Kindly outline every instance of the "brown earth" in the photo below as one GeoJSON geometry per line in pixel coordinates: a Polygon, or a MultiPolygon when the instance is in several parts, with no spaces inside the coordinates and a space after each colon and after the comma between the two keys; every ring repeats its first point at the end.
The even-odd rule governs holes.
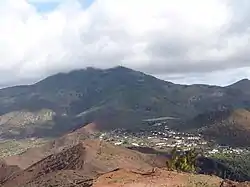
{"type": "Polygon", "coordinates": [[[17,166],[11,165],[7,165],[4,161],[0,161],[0,183],[1,183],[6,180],[11,176],[15,174],[17,172],[21,171],[21,169],[17,166]]]}
{"type": "Polygon", "coordinates": [[[164,168],[166,161],[164,158],[154,155],[149,155],[145,154],[125,148],[112,145],[103,141],[95,140],[85,140],[70,148],[62,150],[61,152],[50,155],[25,169],[21,171],[15,170],[12,172],[6,174],[3,172],[7,166],[4,163],[2,169],[0,167],[0,174],[7,175],[1,179],[1,187],[250,187],[249,183],[237,183],[230,181],[224,181],[218,177],[205,175],[198,175],[187,173],[181,173],[170,171],[164,168]]]}
{"type": "Polygon", "coordinates": [[[168,171],[164,168],[166,165],[166,158],[152,154],[146,154],[133,150],[117,146],[98,140],[92,140],[88,139],[94,131],[95,125],[90,124],[87,128],[83,127],[46,144],[42,147],[32,148],[19,155],[10,157],[5,159],[6,162],[2,161],[0,165],[0,186],[3,187],[92,187],[165,187],[249,187],[250,185],[246,183],[235,183],[231,181],[226,181],[214,176],[198,175],[168,171]]]}
{"type": "Polygon", "coordinates": [[[100,131],[99,129],[100,127],[99,128],[100,125],[96,123],[89,123],[91,124],[87,124],[87,125],[83,127],[84,131],[89,134],[93,134],[100,131]]]}
{"type": "Polygon", "coordinates": [[[92,186],[93,182],[94,176],[88,175],[81,171],[75,170],[60,170],[62,171],[54,172],[53,172],[49,174],[43,175],[24,185],[21,187],[88,187],[92,186]]]}
{"type": "Polygon", "coordinates": [[[99,177],[93,183],[93,187],[250,187],[250,183],[239,183],[221,179],[217,177],[213,176],[203,175],[198,175],[186,173],[179,173],[162,169],[155,169],[153,172],[143,173],[121,169],[116,171],[110,172],[99,177]]]}
{"type": "Polygon", "coordinates": [[[144,173],[129,171],[123,169],[105,174],[101,176],[95,180],[93,186],[96,187],[153,187],[209,187],[214,187],[218,186],[219,187],[222,182],[222,179],[215,177],[208,176],[204,175],[194,175],[185,173],[181,173],[173,172],[161,169],[156,169],[152,172],[144,173]]]}
{"type": "MultiPolygon", "coordinates": [[[[51,174],[58,176],[59,171],[63,173],[65,172],[76,171],[82,173],[80,176],[97,176],[114,170],[118,168],[125,168],[131,170],[147,171],[152,170],[153,167],[160,167],[165,166],[166,161],[162,158],[158,159],[158,157],[153,155],[147,155],[125,148],[116,146],[106,143],[102,141],[94,140],[87,140],[82,143],[80,143],[73,147],[56,154],[51,155],[20,172],[10,178],[4,182],[4,186],[8,187],[17,186],[21,186],[32,183],[41,177],[43,182],[44,178],[50,178],[51,174]]],[[[67,180],[71,180],[69,176],[67,180]]]]}
{"type": "Polygon", "coordinates": [[[4,158],[5,162],[8,164],[16,165],[23,169],[25,169],[33,164],[46,157],[52,154],[58,153],[65,149],[67,149],[85,140],[86,139],[90,138],[91,134],[93,131],[93,129],[90,133],[90,126],[87,125],[63,136],[47,143],[44,145],[40,147],[31,148],[24,152],[18,155],[11,156],[4,158]]]}
{"type": "Polygon", "coordinates": [[[224,180],[214,176],[201,175],[197,175],[185,173],[181,173],[173,172],[162,169],[155,169],[151,171],[146,172],[136,171],[134,170],[118,169],[107,173],[100,176],[92,176],[85,173],[79,170],[62,170],[57,172],[53,172],[49,174],[43,175],[24,185],[20,185],[23,187],[59,187],[250,187],[249,183],[240,183],[224,180]]]}
{"type": "Polygon", "coordinates": [[[250,185],[250,183],[248,182],[239,183],[228,180],[224,180],[221,184],[220,187],[249,187],[250,185]]]}

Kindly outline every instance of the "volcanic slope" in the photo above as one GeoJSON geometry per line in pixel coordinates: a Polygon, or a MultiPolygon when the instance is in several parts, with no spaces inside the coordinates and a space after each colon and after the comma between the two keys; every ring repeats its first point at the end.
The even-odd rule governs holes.
{"type": "Polygon", "coordinates": [[[2,159],[0,162],[0,183],[1,183],[11,176],[20,171],[22,170],[17,166],[13,165],[7,165],[2,159]]]}
{"type": "Polygon", "coordinates": [[[150,186],[155,187],[235,187],[249,187],[249,183],[237,183],[230,181],[224,181],[218,177],[206,175],[198,175],[187,173],[180,173],[158,168],[159,164],[163,164],[165,162],[157,163],[151,157],[123,148],[117,147],[104,142],[89,140],[56,154],[49,156],[24,170],[14,174],[2,182],[2,187],[59,187],[133,187],[146,187],[150,186]]]}
{"type": "Polygon", "coordinates": [[[227,145],[236,146],[250,146],[250,111],[243,109],[238,109],[236,110],[229,110],[215,111],[201,114],[197,116],[183,126],[180,127],[181,130],[191,131],[195,132],[199,132],[203,134],[207,138],[216,140],[218,143],[227,145]]]}
{"type": "Polygon", "coordinates": [[[64,185],[72,185],[74,182],[73,178],[78,175],[89,178],[98,176],[105,173],[121,168],[132,170],[141,171],[149,171],[153,169],[153,167],[162,167],[166,165],[166,161],[164,158],[160,158],[154,155],[146,155],[126,148],[118,147],[102,141],[96,140],[85,140],[85,141],[74,146],[68,149],[64,150],[59,153],[51,155],[43,159],[24,170],[11,177],[3,183],[3,187],[10,187],[15,186],[17,187],[26,186],[31,183],[36,186],[48,179],[52,183],[59,186],[62,181],[57,178],[63,175],[67,176],[64,182],[63,181],[64,185]],[[52,176],[57,176],[54,181],[52,176]],[[68,176],[67,173],[71,173],[68,176]],[[36,184],[33,183],[36,181],[36,184]]]}
{"type": "Polygon", "coordinates": [[[248,89],[241,85],[248,85],[249,82],[242,84],[242,81],[228,87],[224,87],[205,85],[181,85],[161,80],[138,71],[119,66],[111,69],[101,69],[89,68],[81,70],[77,70],[67,73],[61,73],[48,77],[33,85],[19,86],[0,89],[0,123],[2,130],[0,133],[0,138],[50,137],[58,137],[78,127],[82,124],[86,124],[98,121],[102,130],[121,128],[132,129],[136,127],[141,128],[142,124],[142,120],[146,119],[163,117],[190,118],[204,112],[221,109],[250,108],[250,99],[248,89]]]}
{"type": "Polygon", "coordinates": [[[48,156],[56,153],[60,153],[61,151],[69,148],[76,145],[85,140],[93,137],[92,133],[99,132],[94,128],[95,124],[90,124],[75,130],[60,137],[48,142],[42,146],[38,147],[31,148],[20,154],[11,156],[4,158],[5,162],[8,164],[16,165],[23,169],[25,169],[35,163],[48,156]]]}

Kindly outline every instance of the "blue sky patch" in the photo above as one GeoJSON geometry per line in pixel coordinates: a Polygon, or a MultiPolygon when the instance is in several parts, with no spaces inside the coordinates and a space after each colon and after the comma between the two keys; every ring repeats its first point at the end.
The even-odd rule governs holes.
{"type": "Polygon", "coordinates": [[[53,10],[60,4],[56,2],[51,2],[49,3],[33,3],[36,8],[38,12],[48,12],[53,10]]]}
{"type": "MultiPolygon", "coordinates": [[[[60,3],[60,1],[52,1],[50,2],[34,2],[32,3],[36,8],[39,12],[46,12],[53,11],[60,3]]],[[[88,8],[94,1],[95,0],[78,0],[82,6],[84,10],[85,9],[88,8]]]]}

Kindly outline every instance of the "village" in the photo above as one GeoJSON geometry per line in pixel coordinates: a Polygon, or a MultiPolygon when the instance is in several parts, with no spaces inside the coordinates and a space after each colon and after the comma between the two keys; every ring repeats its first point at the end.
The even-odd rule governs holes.
{"type": "Polygon", "coordinates": [[[122,129],[119,129],[108,132],[101,133],[98,138],[112,143],[115,145],[119,145],[127,147],[147,147],[155,149],[160,151],[167,152],[171,150],[175,147],[185,151],[192,149],[197,149],[202,150],[205,154],[209,155],[221,153],[234,153],[239,154],[243,153],[250,152],[250,150],[245,148],[234,148],[227,146],[222,146],[217,144],[211,140],[205,140],[201,134],[194,134],[175,131],[169,128],[166,122],[162,122],[160,123],[156,123],[152,125],[149,129],[138,131],[140,132],[133,132],[122,129]]]}

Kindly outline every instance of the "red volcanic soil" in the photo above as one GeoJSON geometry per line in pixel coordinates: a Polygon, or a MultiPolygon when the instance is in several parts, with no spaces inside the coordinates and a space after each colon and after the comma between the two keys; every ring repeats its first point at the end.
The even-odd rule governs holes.
{"type": "Polygon", "coordinates": [[[98,132],[99,132],[99,128],[97,124],[98,123],[91,123],[87,125],[82,128],[83,130],[84,128],[84,133],[86,133],[90,134],[90,135],[95,133],[98,132]]]}
{"type": "Polygon", "coordinates": [[[223,187],[250,187],[249,183],[237,183],[230,181],[224,181],[216,176],[197,175],[186,173],[180,173],[169,171],[163,168],[167,162],[163,158],[153,155],[149,155],[121,147],[112,145],[103,141],[95,140],[86,140],[54,154],[52,154],[21,171],[19,170],[14,170],[6,173],[4,168],[8,168],[5,163],[0,171],[0,174],[4,174],[1,176],[6,176],[1,179],[0,183],[2,187],[93,187],[176,187],[196,187],[200,186],[223,187]]]}
{"type": "Polygon", "coordinates": [[[21,169],[17,166],[11,165],[7,165],[4,161],[0,161],[0,183],[1,183],[6,180],[17,172],[21,171],[21,169]]]}
{"type": "Polygon", "coordinates": [[[46,157],[52,154],[58,153],[75,145],[89,138],[90,138],[91,134],[94,133],[94,124],[90,124],[74,131],[54,140],[49,142],[41,147],[31,148],[24,152],[18,155],[11,156],[6,158],[4,158],[5,162],[8,164],[16,165],[23,169],[25,169],[33,164],[46,157]]]}
{"type": "Polygon", "coordinates": [[[148,155],[143,154],[126,148],[119,147],[106,143],[102,141],[94,140],[87,140],[82,143],[76,145],[59,153],[51,155],[41,160],[33,165],[11,177],[5,181],[3,186],[8,187],[13,187],[26,186],[31,183],[36,186],[34,183],[36,180],[37,184],[43,183],[48,180],[53,183],[61,182],[57,178],[62,175],[67,175],[64,173],[70,173],[64,183],[70,186],[72,180],[77,176],[80,176],[84,178],[92,178],[111,171],[115,170],[119,168],[125,168],[131,170],[143,171],[147,171],[152,170],[153,167],[160,167],[165,165],[165,161],[161,160],[162,159],[158,160],[156,156],[148,155]],[[56,176],[54,181],[51,176],[51,175],[56,176]]]}
{"type": "Polygon", "coordinates": [[[196,175],[188,173],[179,173],[157,168],[151,172],[144,172],[144,173],[125,170],[123,169],[107,173],[97,178],[93,183],[93,187],[250,187],[250,183],[239,183],[231,181],[225,180],[224,181],[218,177],[205,175],[196,175]]]}
{"type": "Polygon", "coordinates": [[[167,158],[153,154],[146,154],[126,148],[117,146],[98,140],[94,140],[88,139],[95,130],[95,124],[91,124],[76,130],[44,145],[44,146],[36,148],[32,148],[19,155],[6,158],[5,161],[0,161],[0,186],[3,187],[92,187],[173,187],[196,187],[200,186],[223,187],[250,187],[249,183],[237,183],[230,181],[226,181],[214,176],[198,175],[183,173],[172,172],[165,169],[167,158]]]}

